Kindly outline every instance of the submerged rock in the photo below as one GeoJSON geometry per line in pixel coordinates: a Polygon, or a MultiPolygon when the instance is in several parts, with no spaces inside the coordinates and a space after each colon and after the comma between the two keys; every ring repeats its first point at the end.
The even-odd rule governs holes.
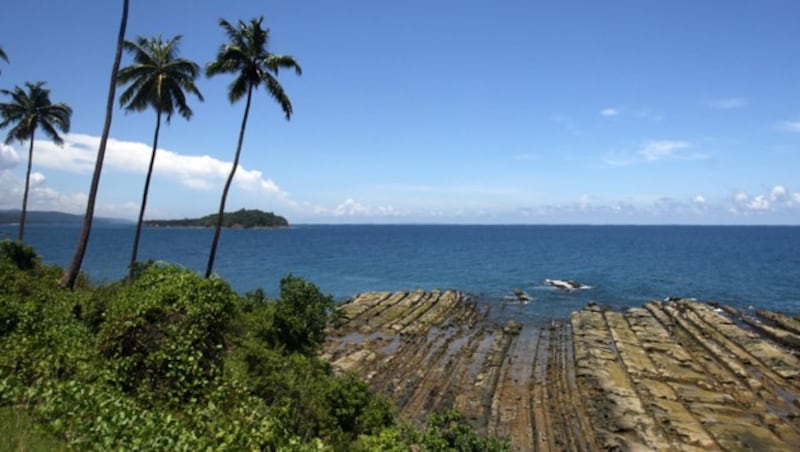
{"type": "Polygon", "coordinates": [[[544,282],[547,285],[563,290],[570,291],[575,290],[588,289],[592,287],[572,280],[548,279],[545,279],[544,282]]]}
{"type": "MultiPolygon", "coordinates": [[[[512,320],[503,325],[493,324],[465,295],[455,291],[409,292],[362,294],[345,304],[346,320],[329,338],[322,352],[336,370],[358,372],[376,390],[392,398],[405,417],[422,426],[431,413],[454,407],[461,412],[479,432],[509,438],[513,450],[800,450],[800,359],[796,356],[799,325],[793,317],[759,310],[756,317],[723,305],[711,305],[685,298],[656,301],[620,312],[592,301],[565,321],[554,321],[546,325],[524,325],[512,320]]],[[[588,286],[565,281],[571,291],[588,286]]]]}
{"type": "Polygon", "coordinates": [[[516,297],[519,302],[525,304],[529,303],[533,299],[527,293],[522,290],[518,288],[515,288],[513,292],[515,297],[516,297]]]}

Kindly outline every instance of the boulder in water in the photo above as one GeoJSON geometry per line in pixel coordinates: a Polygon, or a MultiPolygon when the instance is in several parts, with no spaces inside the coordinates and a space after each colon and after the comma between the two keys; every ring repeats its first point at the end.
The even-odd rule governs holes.
{"type": "Polygon", "coordinates": [[[571,280],[549,279],[545,279],[545,284],[562,290],[570,291],[575,290],[586,289],[590,288],[590,286],[571,280]]]}

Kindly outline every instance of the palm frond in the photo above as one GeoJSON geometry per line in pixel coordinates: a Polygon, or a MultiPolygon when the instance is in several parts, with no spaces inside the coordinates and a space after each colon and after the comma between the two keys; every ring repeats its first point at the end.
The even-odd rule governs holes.
{"type": "Polygon", "coordinates": [[[268,93],[278,102],[282,109],[287,120],[290,120],[293,110],[291,102],[285,91],[276,78],[268,74],[265,74],[264,80],[268,93]]]}
{"type": "Polygon", "coordinates": [[[13,124],[4,141],[8,144],[15,140],[23,141],[31,138],[37,127],[41,127],[58,145],[63,143],[56,130],[61,130],[66,133],[69,129],[72,111],[70,107],[63,103],[53,104],[50,100],[50,90],[44,88],[44,82],[25,82],[25,90],[17,85],[12,91],[6,90],[0,90],[0,94],[12,97],[10,102],[0,103],[0,116],[2,120],[0,128],[5,128],[13,124]]]}
{"type": "Polygon", "coordinates": [[[120,97],[120,103],[127,111],[141,111],[150,107],[165,114],[168,122],[176,109],[183,116],[189,118],[184,113],[191,110],[186,103],[186,95],[175,96],[176,91],[184,88],[202,101],[202,96],[194,83],[200,72],[199,65],[189,60],[178,58],[181,35],[177,35],[165,41],[160,35],[150,38],[139,37],[134,41],[126,41],[124,49],[133,54],[134,64],[119,70],[118,85],[128,85],[120,97]]]}
{"type": "Polygon", "coordinates": [[[206,75],[210,77],[220,74],[229,73],[236,74],[235,78],[228,86],[228,97],[232,104],[242,98],[250,88],[257,88],[261,83],[265,83],[270,94],[281,106],[288,120],[292,113],[292,107],[288,97],[274,76],[277,76],[280,69],[293,69],[297,75],[302,75],[302,68],[292,56],[272,54],[268,50],[270,32],[269,28],[262,28],[263,17],[256,17],[246,23],[242,20],[238,20],[238,29],[224,19],[219,19],[219,24],[223,29],[229,41],[219,48],[215,59],[206,65],[206,75]]]}
{"type": "Polygon", "coordinates": [[[302,69],[295,59],[291,56],[285,55],[269,54],[264,59],[262,64],[268,68],[275,74],[277,75],[280,69],[293,69],[298,76],[302,75],[302,69]]]}
{"type": "Polygon", "coordinates": [[[41,122],[40,125],[42,129],[49,138],[57,145],[62,146],[63,144],[63,140],[51,123],[47,122],[41,122]]]}
{"type": "Polygon", "coordinates": [[[249,85],[249,80],[243,76],[239,76],[234,79],[234,81],[229,84],[228,89],[228,98],[231,103],[234,103],[243,97],[247,93],[249,85]]]}

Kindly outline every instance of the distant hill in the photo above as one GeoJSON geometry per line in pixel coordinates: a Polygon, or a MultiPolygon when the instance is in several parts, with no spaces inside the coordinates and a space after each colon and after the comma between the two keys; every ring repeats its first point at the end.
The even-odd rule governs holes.
{"type": "MultiPolygon", "coordinates": [[[[225,213],[223,216],[223,227],[230,228],[267,228],[284,227],[288,226],[288,222],[284,217],[276,215],[271,212],[265,212],[258,210],[248,210],[242,209],[235,212],[225,213]]],[[[156,227],[214,227],[217,220],[217,214],[212,214],[200,218],[192,219],[166,220],[149,220],[144,222],[145,226],[156,227]]]]}
{"type": "MultiPolygon", "coordinates": [[[[26,217],[26,224],[62,224],[69,225],[82,223],[84,216],[54,211],[28,211],[26,217]]],[[[0,210],[0,224],[15,224],[19,223],[21,212],[18,208],[11,210],[0,210]]],[[[121,224],[132,223],[131,221],[122,219],[95,217],[93,222],[104,224],[121,224]]]]}

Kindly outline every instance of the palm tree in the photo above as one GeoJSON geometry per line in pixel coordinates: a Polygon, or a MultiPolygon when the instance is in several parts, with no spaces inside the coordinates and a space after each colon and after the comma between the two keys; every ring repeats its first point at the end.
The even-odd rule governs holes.
{"type": "Polygon", "coordinates": [[[207,278],[211,275],[220,234],[227,195],[238,165],[252,97],[252,91],[263,83],[267,91],[280,105],[288,121],[293,111],[290,100],[282,87],[276,78],[280,68],[294,69],[297,75],[301,75],[302,69],[292,56],[272,54],[267,50],[270,30],[262,28],[263,17],[251,19],[249,23],[238,21],[238,28],[223,19],[219,19],[219,25],[224,29],[229,41],[220,47],[215,60],[207,65],[206,73],[209,77],[225,73],[235,74],[236,78],[228,85],[228,97],[231,104],[246,96],[246,103],[233,164],[223,190],[213,239],[205,276],[207,278]]]}
{"type": "Polygon", "coordinates": [[[192,115],[192,111],[187,105],[184,91],[194,94],[202,101],[203,97],[194,82],[201,70],[196,63],[178,57],[178,45],[181,35],[164,42],[160,36],[148,39],[139,36],[135,41],[125,41],[124,49],[133,54],[134,64],[120,70],[118,82],[120,86],[131,83],[120,97],[120,103],[128,111],[142,111],[149,107],[156,110],[156,124],[151,155],[140,208],[129,267],[129,276],[133,277],[136,263],[142,225],[157,148],[162,114],[166,114],[166,120],[169,125],[173,113],[177,110],[179,114],[188,120],[192,115]]]}
{"type": "Polygon", "coordinates": [[[38,127],[56,144],[63,145],[63,140],[59,135],[57,129],[64,133],[69,132],[72,109],[64,103],[50,103],[50,90],[43,88],[45,82],[34,83],[26,82],[26,91],[17,86],[11,91],[3,89],[0,93],[11,97],[13,101],[6,103],[0,103],[0,130],[14,123],[9,131],[5,141],[7,145],[17,139],[20,143],[29,139],[29,151],[21,215],[19,227],[18,240],[23,241],[27,210],[27,205],[32,165],[35,133],[38,127]]]}
{"type": "Polygon", "coordinates": [[[118,75],[129,9],[129,0],[123,0],[123,10],[116,45],[115,55],[111,73],[106,109],[105,120],[92,179],[87,203],[87,207],[75,252],[69,267],[60,282],[62,288],[72,289],[79,273],[88,243],[90,235],[97,193],[110,130],[118,75]]]}
{"type": "Polygon", "coordinates": [[[9,62],[7,54],[5,52],[1,46],[0,48],[0,59],[5,60],[3,61],[9,62]]]}

